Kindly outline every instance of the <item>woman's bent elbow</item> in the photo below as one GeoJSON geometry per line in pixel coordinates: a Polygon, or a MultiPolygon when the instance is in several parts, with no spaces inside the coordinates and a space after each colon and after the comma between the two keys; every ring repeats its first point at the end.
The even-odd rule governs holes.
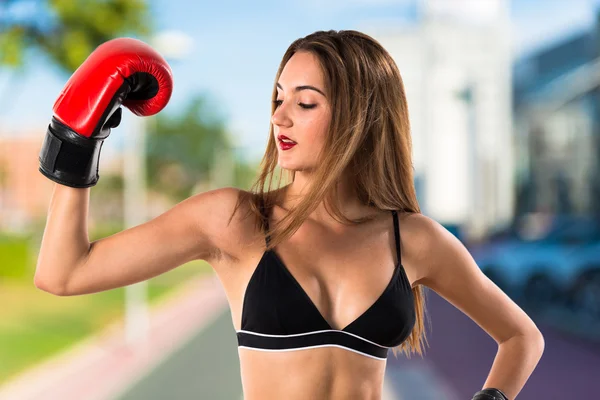
{"type": "Polygon", "coordinates": [[[34,276],[34,284],[36,288],[45,292],[52,294],[56,296],[67,296],[67,294],[64,286],[56,285],[49,284],[38,276],[34,276]]]}

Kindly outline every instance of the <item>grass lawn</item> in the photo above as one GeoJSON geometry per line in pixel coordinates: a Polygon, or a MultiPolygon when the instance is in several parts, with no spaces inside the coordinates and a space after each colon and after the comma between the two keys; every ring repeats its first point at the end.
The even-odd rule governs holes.
{"type": "MultiPolygon", "coordinates": [[[[60,351],[122,317],[124,312],[124,288],[82,296],[58,297],[44,292],[36,288],[31,277],[31,282],[15,281],[0,281],[0,385],[12,376],[60,351]]],[[[148,281],[148,303],[153,304],[165,294],[191,278],[213,272],[206,262],[196,261],[181,266],[148,281]]]]}

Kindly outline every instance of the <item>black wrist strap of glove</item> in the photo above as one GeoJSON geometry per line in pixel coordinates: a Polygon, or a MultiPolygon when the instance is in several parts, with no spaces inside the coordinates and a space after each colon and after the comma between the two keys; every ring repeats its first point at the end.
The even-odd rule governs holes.
{"type": "Polygon", "coordinates": [[[474,394],[472,398],[472,400],[508,400],[508,397],[502,392],[498,389],[492,388],[486,388],[482,390],[481,390],[474,394]]]}
{"type": "Polygon", "coordinates": [[[84,188],[94,186],[98,180],[98,165],[100,153],[104,138],[87,138],[78,134],[54,118],[48,127],[39,157],[39,171],[48,178],[58,183],[75,188],[84,188]]]}

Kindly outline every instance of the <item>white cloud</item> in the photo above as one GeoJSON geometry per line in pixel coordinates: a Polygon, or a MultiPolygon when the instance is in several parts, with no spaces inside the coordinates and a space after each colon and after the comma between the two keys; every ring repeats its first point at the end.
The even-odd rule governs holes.
{"type": "Polygon", "coordinates": [[[183,31],[171,30],[166,30],[157,33],[153,38],[151,45],[166,58],[175,59],[183,59],[189,55],[194,49],[194,39],[183,31]]]}

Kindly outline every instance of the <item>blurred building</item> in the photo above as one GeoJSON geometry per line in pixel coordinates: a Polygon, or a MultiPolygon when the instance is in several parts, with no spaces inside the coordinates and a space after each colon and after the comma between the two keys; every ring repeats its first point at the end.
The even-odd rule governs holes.
{"type": "Polygon", "coordinates": [[[514,103],[516,139],[518,144],[518,214],[537,212],[572,214],[594,214],[600,218],[600,167],[598,159],[600,155],[600,25],[597,21],[595,28],[581,32],[523,57],[516,61],[514,68],[514,103]]]}
{"type": "Polygon", "coordinates": [[[53,184],[38,171],[38,157],[43,137],[39,135],[0,136],[0,230],[19,232],[25,231],[34,220],[46,214],[48,207],[53,184]]]}
{"type": "Polygon", "coordinates": [[[514,163],[515,152],[512,128],[512,91],[510,35],[507,2],[503,0],[492,0],[484,2],[425,0],[416,3],[419,7],[414,25],[401,27],[370,26],[365,29],[382,43],[394,58],[401,72],[407,96],[412,129],[415,182],[422,211],[447,226],[457,226],[464,235],[473,238],[480,237],[495,226],[508,224],[513,219],[515,194],[514,163]]]}
{"type": "MultiPolygon", "coordinates": [[[[29,230],[34,223],[45,220],[49,206],[54,183],[45,177],[38,171],[39,163],[38,157],[44,137],[45,127],[29,132],[18,132],[6,131],[0,132],[0,231],[23,233],[29,230]]],[[[102,167],[103,173],[120,173],[121,165],[110,157],[109,151],[103,151],[102,158],[102,167]]]]}

